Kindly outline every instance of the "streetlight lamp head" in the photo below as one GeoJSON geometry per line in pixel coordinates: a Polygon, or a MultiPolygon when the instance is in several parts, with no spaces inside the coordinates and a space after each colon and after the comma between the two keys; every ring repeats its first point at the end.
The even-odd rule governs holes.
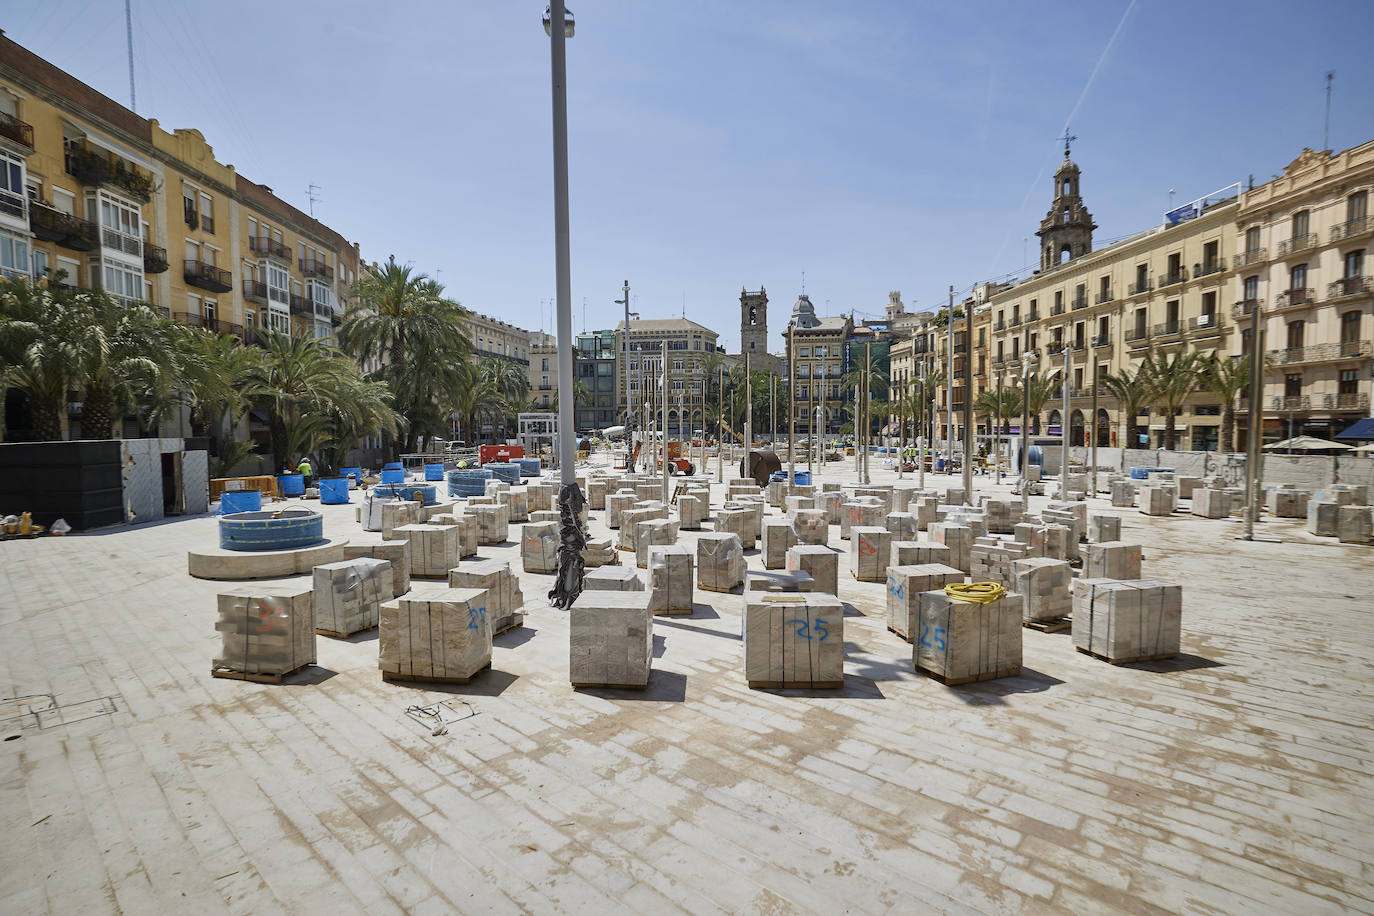
{"type": "MultiPolygon", "coordinates": [[[[574,35],[574,16],[571,10],[565,10],[565,38],[572,38],[574,35]]],[[[542,17],[542,23],[547,36],[552,36],[551,21],[552,17],[550,8],[547,7],[542,17]]]]}

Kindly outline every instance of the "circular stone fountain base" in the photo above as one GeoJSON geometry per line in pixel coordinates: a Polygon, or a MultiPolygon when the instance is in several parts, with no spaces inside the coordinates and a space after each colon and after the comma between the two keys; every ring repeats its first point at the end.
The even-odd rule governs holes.
{"type": "Polygon", "coordinates": [[[215,548],[188,552],[188,573],[195,578],[215,580],[239,580],[276,578],[311,573],[314,566],[343,560],[348,538],[328,538],[305,547],[273,551],[238,551],[215,548]]]}

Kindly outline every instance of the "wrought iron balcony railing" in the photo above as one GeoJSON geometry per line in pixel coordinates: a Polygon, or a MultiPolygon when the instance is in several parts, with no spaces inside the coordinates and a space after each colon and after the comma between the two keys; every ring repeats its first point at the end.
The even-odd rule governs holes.
{"type": "Polygon", "coordinates": [[[34,148],[33,130],[32,126],[14,116],[4,113],[0,113],[0,136],[5,138],[32,152],[34,148]]]}
{"type": "Polygon", "coordinates": [[[94,186],[104,186],[116,189],[144,203],[151,201],[152,176],[144,170],[107,151],[93,149],[83,143],[82,145],[69,145],[65,151],[64,162],[65,171],[83,184],[94,186]]]}
{"type": "Polygon", "coordinates": [[[1317,239],[1314,233],[1310,232],[1295,236],[1280,242],[1278,249],[1278,256],[1283,257],[1290,254],[1295,254],[1311,248],[1316,244],[1317,239]]]}
{"type": "Polygon", "coordinates": [[[245,280],[243,283],[243,294],[245,299],[265,304],[268,302],[268,288],[266,283],[256,280],[245,280]]]}
{"type": "Polygon", "coordinates": [[[215,292],[229,292],[232,288],[232,274],[227,270],[196,260],[185,260],[184,265],[184,275],[186,282],[193,286],[215,292]]]}
{"type": "Polygon", "coordinates": [[[1267,248],[1261,247],[1248,250],[1240,254],[1233,257],[1233,269],[1239,269],[1258,264],[1268,259],[1267,252],[1267,248]]]}
{"type": "Polygon", "coordinates": [[[1305,411],[1310,409],[1310,396],[1276,396],[1271,399],[1271,409],[1275,411],[1305,411]]]}
{"type": "Polygon", "coordinates": [[[256,254],[277,259],[289,263],[292,259],[292,253],[290,248],[284,244],[263,236],[250,236],[249,240],[250,250],[256,254]]]}
{"type": "Polygon", "coordinates": [[[1336,299],[1354,296],[1367,295],[1374,291],[1374,278],[1363,276],[1355,276],[1337,280],[1327,285],[1327,299],[1336,299]]]}
{"type": "Polygon", "coordinates": [[[30,228],[36,238],[45,241],[50,241],[67,248],[78,251],[91,251],[99,246],[99,229],[95,224],[35,201],[30,203],[29,210],[30,228]]]}
{"type": "Polygon", "coordinates": [[[1369,393],[1360,393],[1346,393],[1326,394],[1322,396],[1323,409],[1332,410],[1353,410],[1366,411],[1369,406],[1369,393]]]}
{"type": "Polygon", "coordinates": [[[1177,270],[1166,272],[1160,279],[1159,285],[1161,289],[1165,287],[1182,283],[1188,279],[1188,275],[1187,270],[1182,267],[1177,270]]]}
{"type": "Polygon", "coordinates": [[[1308,306],[1314,302],[1315,298],[1314,290],[1307,288],[1296,288],[1281,292],[1275,296],[1273,308],[1279,310],[1308,306]]]}
{"type": "Polygon", "coordinates": [[[1133,283],[1128,286],[1128,295],[1133,296],[1152,291],[1153,287],[1151,280],[1147,279],[1133,283]]]}
{"type": "Polygon", "coordinates": [[[1095,304],[1104,304],[1115,300],[1111,290],[1099,291],[1095,298],[1095,304]]]}
{"type": "Polygon", "coordinates": [[[1194,279],[1198,279],[1204,277],[1223,272],[1226,270],[1226,266],[1225,261],[1221,259],[1199,265],[1195,265],[1194,274],[1194,279]]]}
{"type": "Polygon", "coordinates": [[[335,270],[322,260],[306,259],[300,259],[298,263],[300,272],[307,277],[318,278],[333,282],[335,270]]]}
{"type": "Polygon", "coordinates": [[[1213,313],[1196,316],[1189,319],[1188,325],[1190,331],[1199,336],[1210,336],[1221,333],[1221,327],[1217,315],[1213,313]]]}
{"type": "Polygon", "coordinates": [[[1181,333],[1182,328],[1179,320],[1173,320],[1155,324],[1153,330],[1153,336],[1160,337],[1173,335],[1181,333]]]}
{"type": "Polygon", "coordinates": [[[1267,364],[1271,366],[1280,366],[1361,359],[1370,357],[1372,345],[1371,340],[1357,340],[1321,344],[1268,351],[1267,364]]]}
{"type": "Polygon", "coordinates": [[[1330,231],[1330,242],[1336,242],[1356,237],[1374,229],[1374,222],[1367,216],[1361,216],[1333,226],[1330,231]]]}
{"type": "Polygon", "coordinates": [[[1075,310],[1086,308],[1088,304],[1088,300],[1086,295],[1079,296],[1076,296],[1072,299],[1071,304],[1072,309],[1075,310]]]}
{"type": "Polygon", "coordinates": [[[1145,344],[1149,341],[1150,335],[1150,330],[1146,327],[1137,327],[1127,329],[1124,333],[1123,338],[1129,344],[1140,346],[1145,344]]]}
{"type": "Polygon", "coordinates": [[[142,254],[145,273],[153,274],[165,272],[169,269],[169,264],[166,249],[151,244],[144,241],[142,254]]]}

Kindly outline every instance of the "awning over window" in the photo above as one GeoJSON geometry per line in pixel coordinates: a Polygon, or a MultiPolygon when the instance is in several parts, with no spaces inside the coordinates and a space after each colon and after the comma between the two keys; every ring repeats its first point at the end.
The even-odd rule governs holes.
{"type": "Polygon", "coordinates": [[[1365,418],[1359,420],[1351,426],[1335,436],[1334,438],[1340,440],[1374,440],[1374,418],[1365,418]]]}

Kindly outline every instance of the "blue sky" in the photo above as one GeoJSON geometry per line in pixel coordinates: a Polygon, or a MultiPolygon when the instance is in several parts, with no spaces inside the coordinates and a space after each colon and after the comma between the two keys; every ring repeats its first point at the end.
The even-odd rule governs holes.
{"type": "MultiPolygon", "coordinates": [[[[948,289],[1021,270],[1036,259],[1034,231],[1046,209],[1068,117],[1099,244],[1159,223],[1172,187],[1181,203],[1252,175],[1261,183],[1323,137],[1325,71],[1336,70],[1329,144],[1338,150],[1374,139],[1374,56],[1367,53],[1374,3],[1126,0],[1040,4],[1021,2],[829,2],[605,0],[573,3],[578,35],[568,44],[573,325],[594,328],[613,325],[623,279],[644,317],[685,314],[720,331],[723,345],[737,347],[739,289],[768,287],[774,346],[802,282],[821,312],[880,315],[892,288],[916,309],[940,305],[948,289]]],[[[379,260],[391,254],[436,277],[466,306],[535,329],[552,328],[553,262],[549,56],[539,2],[307,2],[134,0],[138,111],[167,127],[198,126],[223,160],[305,210],[307,184],[321,185],[316,214],[379,260]]],[[[121,0],[49,0],[8,12],[3,27],[12,38],[123,103],[129,102],[121,0]]]]}

